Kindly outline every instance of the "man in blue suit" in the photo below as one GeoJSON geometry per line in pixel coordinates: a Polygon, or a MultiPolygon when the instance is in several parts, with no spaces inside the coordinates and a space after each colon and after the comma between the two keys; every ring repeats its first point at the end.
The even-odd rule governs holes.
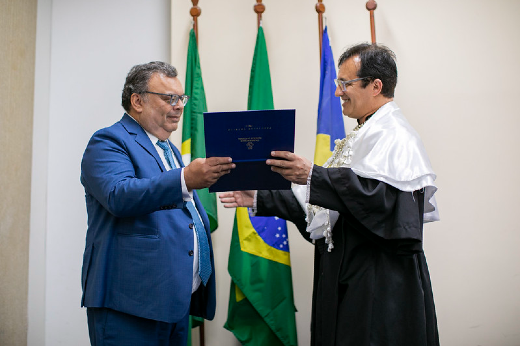
{"type": "Polygon", "coordinates": [[[86,306],[91,345],[186,345],[189,314],[212,320],[215,312],[215,274],[208,218],[194,190],[209,187],[234,167],[230,157],[197,159],[184,168],[179,151],[168,139],[171,133],[177,129],[183,109],[189,97],[184,94],[175,68],[163,61],[133,66],[127,76],[122,95],[122,105],[126,111],[121,120],[110,127],[97,131],[88,142],[81,165],[81,182],[84,186],[88,218],[88,226],[82,273],[82,306],[86,306]]]}

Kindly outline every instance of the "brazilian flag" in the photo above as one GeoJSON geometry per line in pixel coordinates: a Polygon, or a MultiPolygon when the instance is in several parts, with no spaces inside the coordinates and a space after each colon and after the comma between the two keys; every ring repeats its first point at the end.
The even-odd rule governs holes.
{"type": "Polygon", "coordinates": [[[336,87],[334,81],[336,77],[336,72],[331,48],[327,31],[327,27],[325,27],[322,40],[322,52],[320,74],[320,88],[317,123],[317,131],[314,162],[316,164],[322,166],[331,155],[335,145],[334,142],[337,139],[343,139],[345,136],[344,124],[340,100],[335,94],[336,87]]]}
{"type": "MultiPolygon", "coordinates": [[[[297,345],[297,339],[288,236],[286,221],[275,217],[250,217],[247,208],[237,208],[232,234],[228,266],[228,270],[232,279],[227,320],[224,327],[232,332],[243,345],[256,346],[266,346],[297,345]]],[[[267,51],[263,29],[259,27],[250,78],[248,105],[248,110],[257,110],[274,109],[267,51]]]]}

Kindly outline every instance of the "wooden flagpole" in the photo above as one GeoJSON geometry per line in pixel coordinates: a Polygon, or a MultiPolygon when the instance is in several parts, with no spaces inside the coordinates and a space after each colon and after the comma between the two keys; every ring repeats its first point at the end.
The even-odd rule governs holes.
{"type": "MultiPolygon", "coordinates": [[[[198,18],[201,14],[201,9],[198,5],[199,0],[191,0],[191,1],[193,5],[190,10],[190,15],[192,16],[193,20],[193,29],[195,34],[197,47],[198,49],[198,18]]],[[[199,345],[201,346],[205,346],[205,337],[204,320],[201,325],[199,327],[199,345]]],[[[191,329],[189,332],[191,333],[191,329]]]]}
{"type": "Polygon", "coordinates": [[[369,0],[366,4],[366,8],[370,13],[370,18],[371,36],[371,40],[372,44],[375,44],[376,42],[375,25],[374,12],[377,7],[377,3],[373,0],[369,0]]]}
{"type": "Polygon", "coordinates": [[[319,43],[320,61],[321,64],[322,49],[322,45],[323,31],[324,30],[323,25],[323,14],[325,11],[325,6],[322,2],[322,0],[318,0],[318,2],[315,7],[318,14],[319,37],[319,43]]]}
{"type": "Polygon", "coordinates": [[[256,14],[257,12],[257,27],[259,28],[261,24],[262,18],[262,14],[265,10],[265,6],[262,2],[262,0],[256,0],[257,3],[254,6],[254,10],[256,14]]]}
{"type": "Polygon", "coordinates": [[[199,0],[191,0],[191,1],[193,5],[190,10],[190,15],[192,16],[193,20],[193,27],[196,39],[197,47],[198,45],[198,18],[201,14],[201,9],[198,5],[199,0]]]}

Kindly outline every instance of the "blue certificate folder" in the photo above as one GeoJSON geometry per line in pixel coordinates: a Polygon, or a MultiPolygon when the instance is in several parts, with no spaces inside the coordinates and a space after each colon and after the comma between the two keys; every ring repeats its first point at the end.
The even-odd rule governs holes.
{"type": "Polygon", "coordinates": [[[291,183],[279,174],[272,171],[265,162],[270,156],[271,151],[287,151],[294,152],[295,124],[295,109],[290,110],[265,110],[226,112],[204,112],[204,129],[205,135],[206,157],[231,157],[236,166],[230,173],[223,176],[213,185],[209,187],[209,192],[235,191],[242,190],[285,190],[290,189],[291,183]]]}

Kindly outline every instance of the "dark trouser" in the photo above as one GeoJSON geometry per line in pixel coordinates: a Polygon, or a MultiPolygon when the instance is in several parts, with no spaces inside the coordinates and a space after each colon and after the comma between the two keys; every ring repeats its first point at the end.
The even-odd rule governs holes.
{"type": "Polygon", "coordinates": [[[127,314],[106,308],[87,308],[88,326],[91,345],[98,346],[186,346],[189,321],[189,312],[177,323],[167,323],[143,318],[127,314]]]}

